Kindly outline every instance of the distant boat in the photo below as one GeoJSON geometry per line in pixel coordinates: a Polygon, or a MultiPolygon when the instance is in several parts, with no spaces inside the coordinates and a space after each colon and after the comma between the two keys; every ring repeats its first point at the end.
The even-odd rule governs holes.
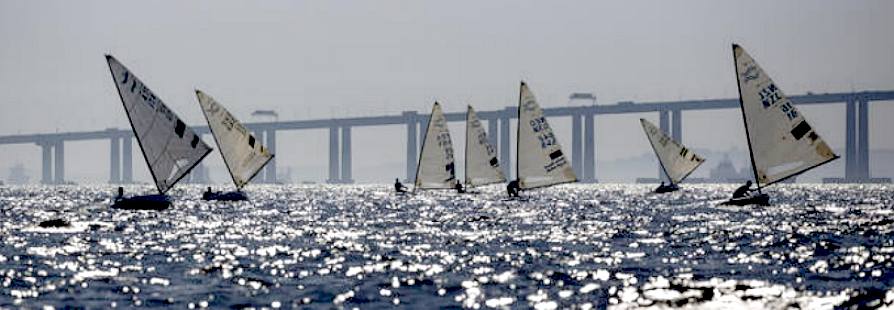
{"type": "Polygon", "coordinates": [[[166,193],[205,157],[213,150],[170,109],[140,80],[129,70],[112,56],[106,55],[111,74],[135,136],[146,161],[158,191],[157,195],[136,196],[128,198],[118,197],[112,207],[123,209],[138,209],[159,210],[168,208],[172,203],[166,193]]]}
{"type": "Polygon", "coordinates": [[[266,164],[275,156],[258,140],[227,110],[210,96],[199,90],[196,90],[196,95],[212,134],[217,144],[237,191],[225,193],[207,192],[202,197],[206,200],[223,200],[228,201],[247,200],[247,196],[242,192],[242,188],[249,183],[266,164]]]}
{"type": "Polygon", "coordinates": [[[742,205],[756,204],[761,205],[769,205],[769,196],[761,192],[762,188],[787,179],[839,158],[813,128],[808,123],[805,118],[750,55],[739,45],[733,44],[732,48],[739,91],[740,103],[751,160],[752,167],[758,190],[757,194],[740,199],[732,199],[725,204],[742,205]]]}
{"type": "Polygon", "coordinates": [[[640,120],[644,131],[659,161],[661,167],[670,182],[670,184],[657,188],[655,192],[662,193],[675,191],[679,189],[678,185],[706,160],[674,140],[648,120],[641,118],[640,120]]]}
{"type": "Polygon", "coordinates": [[[414,190],[421,189],[454,189],[457,183],[455,172],[454,152],[445,116],[439,103],[435,102],[433,106],[426,132],[422,144],[421,153],[417,167],[414,190]]]}
{"type": "Polygon", "coordinates": [[[467,187],[481,186],[496,183],[501,183],[507,181],[501,169],[498,161],[496,148],[489,141],[486,132],[472,106],[468,106],[466,124],[465,158],[466,162],[465,169],[465,183],[467,187]]]}
{"type": "Polygon", "coordinates": [[[554,134],[533,94],[525,83],[521,81],[518,111],[517,152],[516,168],[519,188],[523,190],[544,187],[566,183],[576,182],[577,178],[569,162],[563,152],[558,140],[554,134]]]}

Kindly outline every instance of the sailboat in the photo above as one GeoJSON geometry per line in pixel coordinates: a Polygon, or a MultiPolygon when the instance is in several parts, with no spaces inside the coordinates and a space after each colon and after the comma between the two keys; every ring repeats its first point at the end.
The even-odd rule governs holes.
{"type": "Polygon", "coordinates": [[[563,152],[558,140],[554,134],[533,94],[525,82],[521,82],[518,112],[516,169],[518,178],[516,182],[519,189],[524,190],[550,186],[559,184],[576,182],[577,178],[569,162],[563,152]]]}
{"type": "Polygon", "coordinates": [[[472,187],[505,182],[506,179],[501,169],[498,161],[496,148],[489,141],[486,132],[473,108],[470,104],[467,111],[465,149],[465,183],[467,188],[472,187]]]}
{"type": "Polygon", "coordinates": [[[455,174],[454,152],[445,116],[439,103],[435,102],[433,106],[428,125],[422,144],[421,153],[417,167],[414,190],[421,189],[452,189],[456,188],[457,182],[455,174]]]}
{"type": "Polygon", "coordinates": [[[669,185],[663,185],[655,190],[656,193],[665,193],[679,190],[678,185],[706,160],[674,140],[648,120],[641,118],[641,124],[646,135],[659,161],[660,166],[670,183],[669,185]]]}
{"type": "Polygon", "coordinates": [[[140,80],[128,69],[111,55],[106,55],[112,78],[126,112],[134,134],[154,180],[158,193],[154,195],[135,196],[128,198],[123,197],[123,189],[119,188],[118,196],[112,207],[123,209],[163,210],[172,205],[166,193],[205,157],[213,150],[170,109],[140,80]]]}
{"type": "Polygon", "coordinates": [[[233,201],[248,200],[242,189],[268,163],[273,159],[274,155],[270,153],[231,113],[210,96],[200,90],[196,90],[196,95],[211,132],[217,144],[237,191],[223,193],[211,192],[210,188],[203,196],[203,200],[214,200],[233,201]]]}
{"type": "Polygon", "coordinates": [[[739,92],[740,103],[751,160],[754,177],[757,185],[757,193],[750,196],[728,200],[725,204],[740,205],[769,205],[769,196],[761,192],[762,188],[805,172],[839,158],[813,128],[808,123],[803,115],[749,54],[739,45],[733,43],[732,47],[739,92]]]}

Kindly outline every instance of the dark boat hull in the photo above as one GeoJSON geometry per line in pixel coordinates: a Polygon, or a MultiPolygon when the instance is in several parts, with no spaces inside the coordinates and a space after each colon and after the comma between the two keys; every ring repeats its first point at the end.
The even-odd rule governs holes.
{"type": "Polygon", "coordinates": [[[769,195],[762,193],[760,194],[746,197],[738,198],[734,198],[722,203],[722,205],[745,206],[750,205],[769,206],[769,195]]]}
{"type": "Polygon", "coordinates": [[[111,207],[115,209],[128,210],[153,210],[157,211],[164,210],[170,207],[172,204],[167,195],[147,195],[143,196],[136,196],[128,198],[123,198],[116,201],[111,207]]]}
{"type": "Polygon", "coordinates": [[[679,189],[679,187],[675,185],[670,185],[666,186],[660,186],[653,191],[656,193],[668,193],[676,191],[680,190],[679,189]]]}
{"type": "Polygon", "coordinates": [[[247,201],[248,199],[247,195],[243,192],[239,191],[233,191],[235,192],[219,193],[207,193],[202,196],[203,200],[210,201],[247,201]]]}

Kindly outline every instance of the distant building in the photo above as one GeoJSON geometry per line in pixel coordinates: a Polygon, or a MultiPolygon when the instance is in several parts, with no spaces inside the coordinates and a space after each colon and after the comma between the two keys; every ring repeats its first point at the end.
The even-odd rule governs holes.
{"type": "Polygon", "coordinates": [[[30,177],[29,177],[23,164],[18,163],[10,167],[9,171],[8,180],[10,184],[26,184],[30,181],[30,177]]]}
{"type": "MultiPolygon", "coordinates": [[[[754,175],[749,164],[739,170],[737,170],[727,155],[723,159],[718,165],[711,169],[709,179],[710,182],[719,183],[743,183],[749,180],[754,180],[754,175]]],[[[792,177],[782,182],[785,183],[793,183],[796,181],[796,177],[792,177]]]]}

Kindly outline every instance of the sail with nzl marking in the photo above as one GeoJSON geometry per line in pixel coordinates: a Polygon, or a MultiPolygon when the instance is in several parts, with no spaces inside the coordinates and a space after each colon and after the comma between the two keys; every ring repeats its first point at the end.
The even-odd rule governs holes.
{"type": "Polygon", "coordinates": [[[803,115],[748,53],[740,46],[733,44],[733,53],[740,96],[740,102],[752,159],[752,164],[758,188],[775,183],[804,172],[838,158],[828,145],[808,123],[803,115]]]}
{"type": "Polygon", "coordinates": [[[477,186],[505,182],[506,179],[500,167],[495,147],[488,140],[487,134],[472,106],[468,106],[466,128],[466,148],[465,183],[469,186],[477,186]]]}
{"type": "Polygon", "coordinates": [[[128,69],[112,56],[106,55],[107,60],[111,73],[132,128],[157,187],[158,191],[162,194],[166,193],[172,187],[206,156],[213,150],[208,145],[170,109],[140,80],[128,69]]]}
{"type": "Polygon", "coordinates": [[[663,170],[673,185],[681,182],[705,161],[703,158],[674,140],[648,120],[641,118],[640,121],[647,137],[656,155],[663,170]]]}
{"type": "Polygon", "coordinates": [[[259,141],[226,109],[210,96],[200,90],[196,90],[196,95],[212,134],[219,147],[222,156],[236,187],[240,190],[275,156],[259,141]]]}
{"type": "Polygon", "coordinates": [[[454,152],[446,120],[439,103],[435,102],[431,114],[426,133],[423,140],[420,158],[418,163],[414,189],[453,189],[457,181],[455,175],[454,152]]]}
{"type": "Polygon", "coordinates": [[[525,83],[521,81],[518,114],[519,120],[517,138],[517,172],[520,189],[528,189],[565,183],[576,182],[577,178],[569,162],[563,152],[558,140],[554,134],[533,94],[525,83]]]}

